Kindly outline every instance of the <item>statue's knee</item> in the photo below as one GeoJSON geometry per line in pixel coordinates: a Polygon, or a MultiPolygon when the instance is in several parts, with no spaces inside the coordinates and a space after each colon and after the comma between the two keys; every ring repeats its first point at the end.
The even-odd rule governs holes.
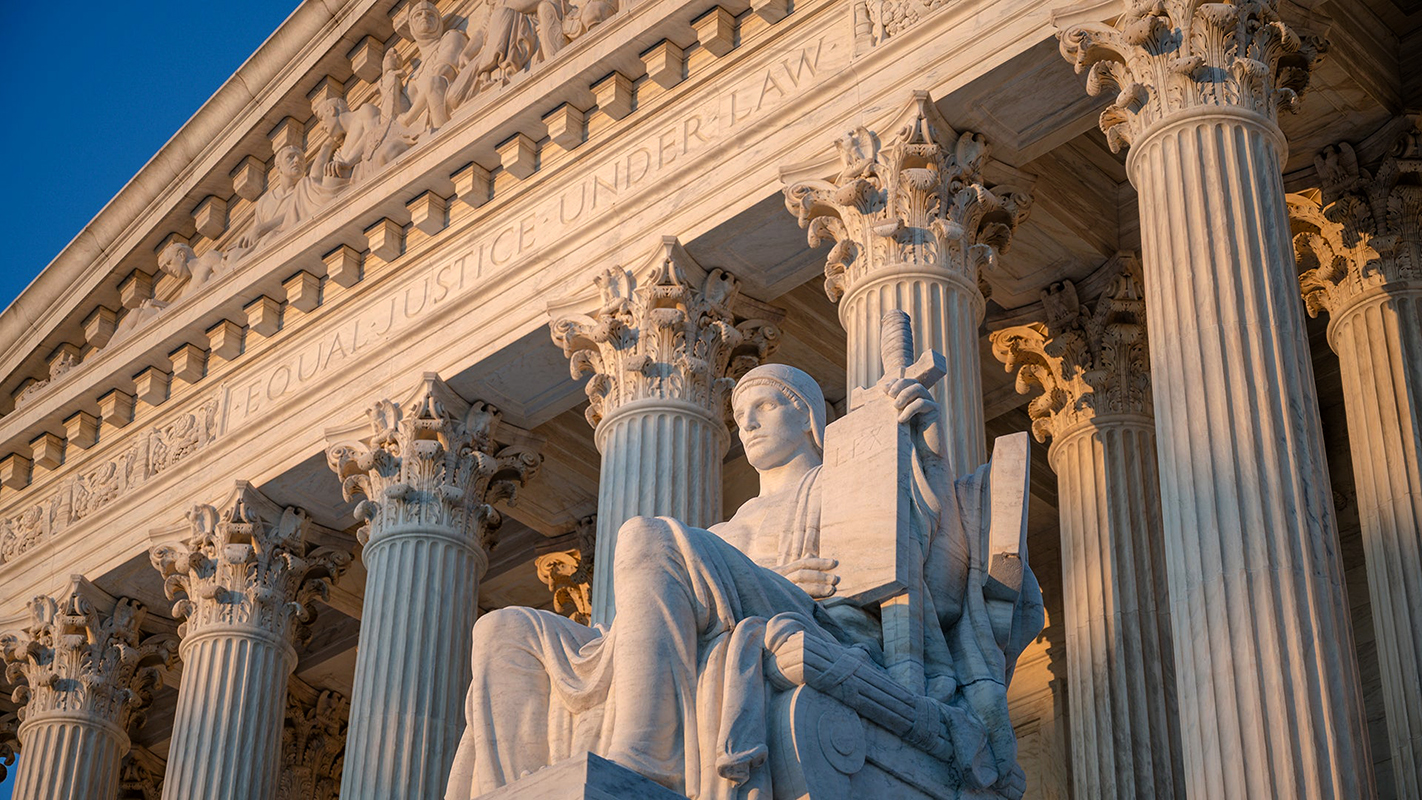
{"type": "Polygon", "coordinates": [[[653,517],[633,517],[622,525],[617,533],[614,561],[614,575],[645,570],[649,566],[664,560],[671,549],[669,545],[671,538],[670,526],[664,521],[653,517]]]}
{"type": "Polygon", "coordinates": [[[530,626],[529,621],[522,609],[515,607],[497,609],[483,614],[475,622],[473,630],[473,658],[477,664],[481,657],[497,658],[494,654],[504,651],[502,646],[525,640],[529,637],[530,626]]]}

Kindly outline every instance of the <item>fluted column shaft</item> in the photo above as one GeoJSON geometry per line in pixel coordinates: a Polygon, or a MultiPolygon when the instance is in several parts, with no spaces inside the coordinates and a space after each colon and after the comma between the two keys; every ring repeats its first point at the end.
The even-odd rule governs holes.
{"type": "Polygon", "coordinates": [[[618,531],[624,522],[636,516],[669,516],[696,527],[707,527],[722,520],[722,462],[729,448],[729,435],[724,422],[694,404],[672,400],[650,399],[630,402],[601,420],[596,430],[596,441],[601,454],[601,465],[592,593],[593,622],[608,622],[614,617],[615,599],[611,566],[618,531]]]}
{"type": "Polygon", "coordinates": [[[1153,420],[1146,415],[1124,414],[1099,417],[1056,435],[1049,450],[1049,461],[1057,474],[1064,581],[1071,737],[1075,794],[1081,798],[1185,798],[1182,776],[1178,772],[1180,749],[1166,580],[1153,420]]]}
{"type": "Polygon", "coordinates": [[[129,737],[117,726],[80,714],[58,712],[40,715],[28,720],[19,728],[20,751],[23,757],[18,760],[13,791],[14,800],[100,800],[117,797],[121,760],[130,747],[129,737]]]}
{"type": "Polygon", "coordinates": [[[394,798],[441,799],[463,727],[462,699],[469,686],[472,631],[477,612],[478,585],[488,563],[483,551],[465,537],[445,528],[411,526],[385,531],[375,528],[363,554],[367,575],[340,798],[344,800],[390,800],[394,798]]]}
{"type": "Polygon", "coordinates": [[[276,796],[282,723],[284,718],[288,680],[296,662],[294,650],[285,641],[262,629],[234,626],[209,629],[184,639],[181,650],[184,666],[163,788],[163,800],[258,800],[276,796]]]}
{"type": "Polygon", "coordinates": [[[1188,793],[1195,798],[1362,798],[1374,794],[1364,718],[1310,356],[1297,292],[1281,174],[1283,138],[1276,124],[1259,114],[1235,107],[1199,107],[1175,113],[1147,131],[1131,148],[1126,166],[1139,197],[1165,536],[1188,793]]]}
{"type": "Polygon", "coordinates": [[[947,375],[932,387],[935,399],[941,406],[952,475],[968,474],[987,460],[978,330],[984,314],[984,300],[979,289],[954,273],[926,263],[879,268],[874,277],[851,289],[840,303],[839,315],[848,337],[847,393],[873,385],[883,374],[879,338],[883,313],[899,309],[910,316],[916,355],[932,349],[944,355],[947,366],[947,375]]]}
{"type": "Polygon", "coordinates": [[[1329,342],[1339,355],[1357,497],[1394,774],[1399,797],[1422,797],[1422,658],[1422,463],[1422,431],[1419,427],[1422,397],[1422,286],[1394,286],[1364,294],[1334,316],[1329,327],[1329,342]]]}

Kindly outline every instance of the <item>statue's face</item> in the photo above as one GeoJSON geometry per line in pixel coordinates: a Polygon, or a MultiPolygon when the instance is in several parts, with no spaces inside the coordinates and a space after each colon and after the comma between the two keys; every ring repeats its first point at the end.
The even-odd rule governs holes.
{"type": "Polygon", "coordinates": [[[442,21],[437,8],[432,3],[420,2],[411,10],[410,19],[410,26],[412,34],[418,39],[428,39],[437,37],[442,31],[442,21]]]}
{"type": "Polygon", "coordinates": [[[736,395],[733,411],[749,463],[759,471],[771,470],[788,463],[802,453],[816,453],[812,432],[812,422],[808,410],[798,407],[786,393],[773,385],[759,384],[748,388],[736,395]]]}
{"type": "Polygon", "coordinates": [[[284,147],[277,157],[277,170],[280,175],[290,181],[294,181],[300,178],[304,169],[304,156],[301,150],[294,146],[284,147]]]}

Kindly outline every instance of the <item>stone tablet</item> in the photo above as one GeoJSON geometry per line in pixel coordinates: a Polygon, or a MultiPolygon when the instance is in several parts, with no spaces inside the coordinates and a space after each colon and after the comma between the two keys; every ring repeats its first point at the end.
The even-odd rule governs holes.
{"type": "Polygon", "coordinates": [[[824,498],[820,530],[820,556],[839,560],[834,572],[841,577],[836,594],[860,604],[879,602],[917,584],[918,569],[908,548],[911,539],[912,443],[907,426],[900,425],[893,401],[881,392],[865,392],[869,399],[861,406],[826,428],[824,458],[820,479],[824,498]]]}

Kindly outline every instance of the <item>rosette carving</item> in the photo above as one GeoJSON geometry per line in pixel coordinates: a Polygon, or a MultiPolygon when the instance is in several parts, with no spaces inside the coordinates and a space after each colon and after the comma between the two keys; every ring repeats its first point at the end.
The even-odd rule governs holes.
{"type": "Polygon", "coordinates": [[[315,694],[312,698],[301,697],[294,686],[288,696],[287,715],[282,735],[284,767],[282,771],[278,793],[279,800],[335,800],[339,794],[350,702],[341,694],[327,690],[316,692],[306,687],[301,694],[315,694]]]}
{"type": "Polygon", "coordinates": [[[552,324],[552,339],[570,359],[572,377],[592,376],[585,388],[590,404],[585,417],[595,427],[618,407],[638,399],[682,400],[708,410],[715,418],[729,420],[729,396],[736,379],[768,357],[778,344],[779,330],[754,304],[739,297],[739,281],[717,268],[705,273],[673,238],[666,238],[651,266],[640,273],[616,267],[595,278],[602,306],[591,315],[579,314],[556,319],[552,324]]]}
{"type": "Polygon", "coordinates": [[[361,543],[400,528],[436,528],[450,530],[488,552],[503,518],[493,505],[500,500],[514,502],[518,489],[534,476],[543,461],[529,435],[502,421],[500,411],[482,401],[466,402],[435,375],[427,374],[413,400],[402,403],[382,399],[368,411],[369,436],[353,441],[337,433],[327,450],[328,463],[341,481],[345,500],[360,498],[353,514],[364,523],[358,534],[361,543]]]}
{"type": "MultiPolygon", "coordinates": [[[[0,635],[0,654],[6,665],[6,679],[16,686],[11,699],[19,706],[18,720],[34,721],[48,714],[80,715],[125,731],[140,725],[154,693],[161,685],[160,666],[172,666],[176,659],[177,641],[166,634],[144,637],[139,629],[147,613],[139,602],[121,597],[109,613],[101,612],[76,580],[67,593],[58,597],[38,596],[29,603],[30,623],[21,631],[0,635]]],[[[10,746],[4,746],[6,756],[14,756],[10,746]]]]}
{"type": "Polygon", "coordinates": [[[1301,35],[1281,20],[1278,0],[1233,0],[1229,2],[1203,2],[1199,0],[1132,0],[1115,24],[1091,23],[1076,25],[1059,32],[1061,53],[1078,71],[1088,71],[1087,90],[1093,97],[1113,87],[1120,93],[1102,113],[1099,122],[1114,153],[1135,141],[1152,125],[1172,113],[1193,107],[1228,106],[1250,110],[1276,122],[1279,109],[1296,110],[1298,99],[1307,86],[1313,68],[1328,46],[1321,37],[1301,35]]]}
{"type": "Polygon", "coordinates": [[[310,635],[307,625],[314,616],[313,600],[328,598],[329,588],[349,566],[351,554],[329,547],[308,547],[307,539],[310,523],[305,512],[295,507],[279,507],[246,483],[239,483],[233,497],[221,508],[198,504],[188,513],[189,537],[180,543],[157,545],[150,552],[150,561],[164,578],[165,594],[173,603],[173,617],[186,620],[178,629],[183,638],[214,628],[240,627],[260,629],[284,640],[306,641],[310,635]]]}
{"type": "Polygon", "coordinates": [[[1422,276],[1422,116],[1407,118],[1407,128],[1373,174],[1359,166],[1354,149],[1345,142],[1324,149],[1314,160],[1322,183],[1320,199],[1298,194],[1288,196],[1289,210],[1295,233],[1293,240],[1305,303],[1311,317],[1323,310],[1333,315],[1346,308],[1352,299],[1372,289],[1390,284],[1418,281],[1422,276]]]}
{"type": "Polygon", "coordinates": [[[1021,395],[1041,391],[1027,406],[1034,435],[1040,443],[1059,436],[1071,428],[1107,414],[1153,414],[1143,295],[1138,267],[1131,260],[1092,307],[1078,303],[1074,286],[1068,280],[1043,292],[1048,320],[994,331],[990,336],[993,353],[1009,372],[1016,371],[1016,389],[1021,395]]]}
{"type": "Polygon", "coordinates": [[[833,241],[825,266],[827,296],[836,302],[857,284],[883,267],[905,264],[927,266],[959,276],[970,286],[979,285],[980,268],[994,269],[999,255],[1009,249],[1014,231],[1028,215],[1032,199],[1024,189],[1008,185],[989,186],[982,173],[989,160],[990,147],[982,134],[954,131],[942,117],[927,92],[916,92],[902,123],[886,141],[862,125],[835,142],[842,168],[835,180],[807,180],[790,183],[785,189],[787,210],[796,215],[812,247],[833,241]]]}

